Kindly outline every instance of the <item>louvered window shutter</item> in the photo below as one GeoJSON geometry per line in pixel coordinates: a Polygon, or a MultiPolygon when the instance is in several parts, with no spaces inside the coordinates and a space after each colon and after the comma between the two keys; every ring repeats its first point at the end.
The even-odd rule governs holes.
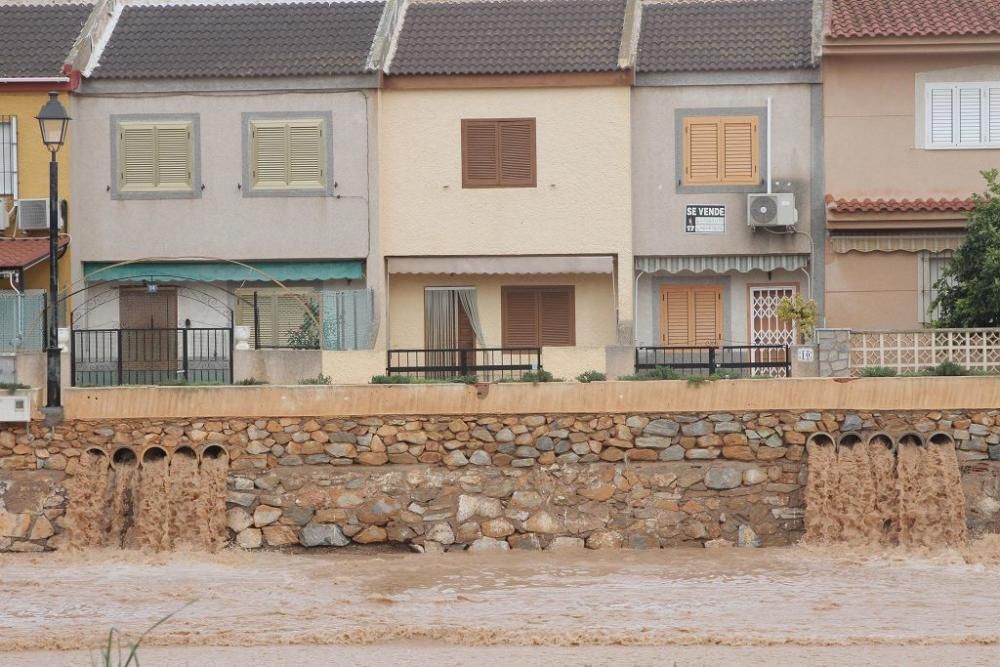
{"type": "Polygon", "coordinates": [[[995,145],[1000,145],[1000,84],[996,85],[987,85],[985,94],[987,111],[986,112],[987,123],[986,134],[988,143],[995,145]]]}
{"type": "Polygon", "coordinates": [[[291,123],[288,128],[289,138],[289,176],[288,181],[290,185],[314,185],[323,183],[324,178],[322,126],[312,121],[311,123],[291,123]]]}
{"type": "Polygon", "coordinates": [[[252,180],[254,189],[271,189],[322,188],[326,185],[325,162],[325,145],[323,121],[318,118],[298,121],[252,122],[250,127],[252,146],[252,180]]]}
{"type": "Polygon", "coordinates": [[[954,144],[954,89],[950,87],[930,88],[929,94],[928,113],[929,144],[933,146],[949,146],[954,144]]]}
{"type": "Polygon", "coordinates": [[[747,118],[734,121],[721,120],[721,131],[723,138],[723,146],[722,171],[721,180],[725,183],[755,184],[759,182],[757,124],[757,118],[747,118]]]}
{"type": "Polygon", "coordinates": [[[957,122],[957,129],[958,145],[976,145],[982,143],[982,90],[980,86],[974,87],[958,87],[957,92],[958,107],[957,122]]]}
{"type": "Polygon", "coordinates": [[[721,151],[719,131],[721,126],[717,121],[707,120],[703,122],[698,119],[685,119],[684,131],[686,144],[685,157],[685,182],[693,184],[718,182],[720,178],[720,157],[721,151]]]}
{"type": "Polygon", "coordinates": [[[499,127],[497,121],[481,120],[462,120],[462,153],[463,187],[486,187],[499,185],[500,179],[499,152],[499,127]]]}
{"type": "Polygon", "coordinates": [[[721,304],[720,293],[716,287],[696,288],[692,290],[692,301],[693,311],[691,339],[694,345],[719,345],[721,332],[720,321],[720,308],[721,304]]]}
{"type": "Polygon", "coordinates": [[[192,188],[191,145],[191,127],[188,123],[180,125],[160,125],[155,128],[156,138],[156,187],[164,189],[179,189],[184,190],[192,188]]]}
{"type": "Polygon", "coordinates": [[[556,289],[543,289],[540,293],[540,330],[539,337],[541,346],[571,346],[575,344],[574,295],[572,288],[560,288],[556,289]]]}
{"type": "Polygon", "coordinates": [[[499,172],[500,186],[534,186],[536,182],[535,155],[535,124],[534,120],[499,121],[499,137],[500,153],[499,172]]]}
{"type": "Polygon", "coordinates": [[[130,123],[121,125],[119,129],[119,181],[121,189],[152,189],[156,188],[155,169],[156,150],[155,131],[155,125],[130,123]]]}
{"type": "Polygon", "coordinates": [[[691,306],[690,302],[691,292],[687,289],[664,289],[661,293],[661,338],[664,346],[681,346],[691,344],[690,331],[691,327],[690,316],[691,306]]]}
{"type": "Polygon", "coordinates": [[[538,347],[540,343],[538,333],[539,307],[537,291],[529,289],[505,289],[502,292],[503,301],[502,306],[502,343],[504,347],[538,347]]]}

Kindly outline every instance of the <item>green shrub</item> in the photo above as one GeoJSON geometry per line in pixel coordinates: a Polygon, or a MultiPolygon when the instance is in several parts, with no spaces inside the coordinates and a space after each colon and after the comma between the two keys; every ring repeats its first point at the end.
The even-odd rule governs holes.
{"type": "Polygon", "coordinates": [[[890,367],[880,366],[868,366],[861,369],[859,373],[860,377],[894,377],[898,375],[896,369],[890,367]]]}
{"type": "Polygon", "coordinates": [[[667,367],[657,367],[654,369],[643,370],[631,375],[622,376],[618,379],[626,381],[645,381],[668,380],[680,380],[685,378],[674,369],[667,367]]]}
{"type": "Polygon", "coordinates": [[[971,374],[970,370],[961,365],[951,361],[945,361],[935,366],[927,369],[928,374],[935,376],[966,376],[971,374]]]}
{"type": "Polygon", "coordinates": [[[370,384],[389,385],[432,384],[449,384],[453,383],[472,384],[478,383],[478,377],[474,375],[456,376],[449,378],[423,378],[400,375],[376,375],[371,378],[370,384]]]}
{"type": "Polygon", "coordinates": [[[539,383],[560,382],[565,381],[561,378],[556,378],[548,371],[540,369],[536,371],[526,371],[521,377],[519,381],[525,383],[539,383]]]}
{"type": "Polygon", "coordinates": [[[304,378],[299,380],[299,385],[331,385],[333,381],[332,377],[321,373],[314,377],[304,378]]]}
{"type": "Polygon", "coordinates": [[[243,386],[262,385],[268,384],[266,381],[260,380],[252,376],[238,381],[234,384],[243,386]]]}
{"type": "Polygon", "coordinates": [[[576,380],[581,383],[588,383],[602,381],[606,381],[607,377],[604,373],[594,370],[588,370],[576,376],[576,380]]]}

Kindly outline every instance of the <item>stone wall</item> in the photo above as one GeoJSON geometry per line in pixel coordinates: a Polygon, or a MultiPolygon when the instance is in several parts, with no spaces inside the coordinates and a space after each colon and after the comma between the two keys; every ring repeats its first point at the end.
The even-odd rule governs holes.
{"type": "Polygon", "coordinates": [[[851,329],[817,329],[815,334],[818,351],[819,377],[846,377],[851,375],[850,343],[851,329]]]}
{"type": "Polygon", "coordinates": [[[0,550],[34,551],[58,547],[65,538],[66,479],[77,473],[81,453],[94,447],[110,454],[125,446],[139,454],[155,445],[171,453],[179,446],[226,448],[230,461],[227,519],[233,541],[244,547],[404,542],[427,550],[469,545],[476,549],[591,547],[659,547],[733,542],[754,545],[787,545],[801,537],[806,475],[805,444],[814,433],[829,433],[834,440],[844,433],[946,432],[958,442],[973,529],[998,530],[1000,505],[1000,411],[950,412],[839,413],[771,412],[503,416],[148,420],[67,423],[51,431],[39,424],[0,431],[0,550]]]}

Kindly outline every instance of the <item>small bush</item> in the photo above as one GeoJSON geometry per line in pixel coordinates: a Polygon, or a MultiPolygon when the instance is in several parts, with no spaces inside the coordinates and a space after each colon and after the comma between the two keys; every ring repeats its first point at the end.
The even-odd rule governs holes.
{"type": "Polygon", "coordinates": [[[970,370],[961,365],[951,361],[945,361],[935,366],[927,369],[928,374],[935,376],[966,376],[971,374],[970,370]]]}
{"type": "Polygon", "coordinates": [[[321,373],[314,377],[304,378],[299,380],[299,385],[331,385],[333,381],[332,377],[321,373]]]}
{"type": "Polygon", "coordinates": [[[680,380],[685,378],[674,369],[667,367],[656,367],[655,369],[651,369],[640,371],[632,375],[622,376],[618,379],[626,381],[646,381],[669,380],[680,380]]]}
{"type": "Polygon", "coordinates": [[[561,382],[564,380],[560,378],[556,378],[548,371],[541,369],[534,371],[526,371],[521,377],[519,381],[525,383],[538,383],[561,382]]]}
{"type": "Polygon", "coordinates": [[[0,391],[6,391],[7,393],[12,395],[19,390],[25,390],[31,388],[27,385],[15,382],[16,383],[0,383],[0,391]]]}
{"type": "Polygon", "coordinates": [[[449,384],[453,383],[472,384],[478,383],[478,377],[474,375],[458,376],[447,378],[424,378],[400,375],[376,375],[371,378],[370,384],[389,385],[432,384],[449,384]]]}
{"type": "Polygon", "coordinates": [[[251,377],[245,378],[235,383],[237,385],[247,386],[258,385],[264,385],[268,384],[266,381],[260,380],[252,376],[251,377]]]}
{"type": "Polygon", "coordinates": [[[712,382],[722,380],[740,379],[741,375],[736,371],[726,369],[706,376],[704,375],[693,375],[687,377],[687,382],[691,385],[700,385],[708,382],[712,382]]]}
{"type": "Polygon", "coordinates": [[[604,373],[594,370],[588,370],[576,376],[576,380],[581,383],[588,383],[602,381],[606,381],[607,377],[604,373]]]}
{"type": "Polygon", "coordinates": [[[869,366],[861,369],[859,373],[860,377],[896,377],[898,374],[895,368],[880,366],[869,366]]]}

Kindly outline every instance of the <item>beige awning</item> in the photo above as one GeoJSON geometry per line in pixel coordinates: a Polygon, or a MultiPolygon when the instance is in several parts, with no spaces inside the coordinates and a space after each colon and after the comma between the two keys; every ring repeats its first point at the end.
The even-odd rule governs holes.
{"type": "Polygon", "coordinates": [[[882,234],[848,235],[832,234],[831,239],[834,252],[841,254],[851,252],[916,252],[927,251],[936,253],[951,250],[956,250],[964,238],[964,234],[949,233],[897,234],[888,233],[882,234]]]}
{"type": "Polygon", "coordinates": [[[779,270],[794,271],[807,267],[809,258],[808,254],[774,254],[772,255],[706,255],[684,256],[644,256],[635,258],[636,270],[648,273],[679,273],[683,272],[702,273],[706,272],[722,274],[731,272],[746,273],[753,271],[770,271],[779,270]]]}
{"type": "Polygon", "coordinates": [[[397,257],[388,259],[388,273],[393,274],[455,274],[478,275],[518,274],[611,274],[613,270],[613,258],[609,256],[586,257],[574,256],[464,256],[460,257],[397,257]]]}

